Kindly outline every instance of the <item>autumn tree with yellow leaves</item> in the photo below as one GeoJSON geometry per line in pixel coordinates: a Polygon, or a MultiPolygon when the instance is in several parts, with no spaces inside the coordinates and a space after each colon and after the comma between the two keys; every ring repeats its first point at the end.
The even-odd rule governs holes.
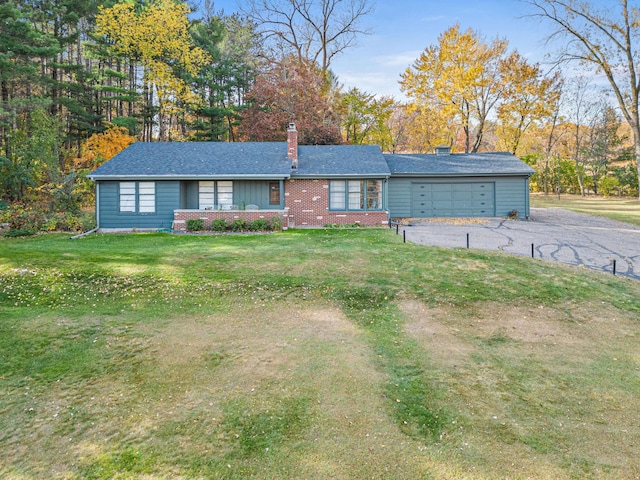
{"type": "Polygon", "coordinates": [[[509,53],[507,40],[496,39],[488,43],[476,32],[470,29],[463,32],[457,24],[440,34],[437,44],[429,46],[401,77],[401,87],[410,100],[411,109],[420,116],[425,116],[434,127],[434,132],[424,136],[443,145],[457,146],[459,133],[462,138],[461,149],[465,152],[477,152],[483,148],[488,123],[499,109],[501,113],[501,121],[505,122],[503,133],[510,135],[510,139],[505,141],[511,149],[519,143],[519,138],[529,125],[546,114],[545,101],[554,99],[548,95],[555,81],[544,78],[538,66],[530,65],[515,52],[509,53]],[[514,121],[518,114],[524,114],[526,118],[522,125],[514,121]]]}
{"type": "Polygon", "coordinates": [[[180,73],[185,72],[195,75],[198,71],[209,59],[207,54],[200,48],[194,46],[189,30],[190,24],[188,17],[190,10],[186,4],[169,0],[160,0],[147,5],[137,12],[133,3],[118,3],[109,8],[101,7],[96,20],[96,34],[104,38],[113,54],[126,57],[133,62],[138,62],[142,67],[143,94],[149,115],[154,121],[145,121],[143,138],[149,142],[154,136],[154,127],[157,128],[157,138],[162,141],[170,140],[180,133],[176,130],[179,118],[187,113],[187,106],[198,101],[198,97],[182,78],[180,73]]]}
{"type": "MultiPolygon", "coordinates": [[[[462,32],[458,23],[441,34],[436,45],[429,46],[403,75],[400,83],[402,89],[419,110],[426,112],[429,116],[440,115],[446,124],[452,121],[464,132],[464,152],[478,151],[481,145],[487,118],[500,97],[502,87],[499,78],[499,64],[506,51],[507,41],[497,39],[490,44],[485,43],[479,35],[470,29],[462,32]]],[[[457,133],[448,131],[449,138],[442,138],[441,143],[451,145],[455,143],[457,133]]]]}
{"type": "Polygon", "coordinates": [[[392,98],[384,96],[379,98],[372,94],[354,87],[342,95],[340,105],[344,137],[347,144],[378,144],[383,150],[390,150],[392,143],[391,133],[388,123],[394,111],[395,102],[392,98]]]}
{"type": "Polygon", "coordinates": [[[550,76],[544,76],[538,64],[529,64],[518,52],[513,52],[500,63],[503,98],[497,110],[498,120],[497,132],[500,144],[507,151],[516,155],[524,134],[535,122],[540,121],[552,115],[555,111],[561,95],[562,78],[558,72],[550,76]]]}

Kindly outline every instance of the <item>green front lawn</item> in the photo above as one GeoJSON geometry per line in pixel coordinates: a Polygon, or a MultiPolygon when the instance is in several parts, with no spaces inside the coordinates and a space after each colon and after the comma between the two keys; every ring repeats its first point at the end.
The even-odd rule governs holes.
{"type": "Polygon", "coordinates": [[[534,208],[561,208],[578,212],[601,216],[637,225],[640,225],[640,202],[639,198],[617,197],[589,196],[584,197],[577,195],[546,195],[537,193],[531,195],[531,206],[534,208]]]}
{"type": "Polygon", "coordinates": [[[345,478],[633,478],[640,470],[636,447],[640,442],[640,356],[637,350],[640,310],[640,282],[590,271],[492,252],[430,248],[406,243],[387,228],[346,230],[297,230],[267,235],[184,236],[163,234],[93,235],[72,241],[60,234],[20,239],[0,239],[0,478],[345,478]]]}

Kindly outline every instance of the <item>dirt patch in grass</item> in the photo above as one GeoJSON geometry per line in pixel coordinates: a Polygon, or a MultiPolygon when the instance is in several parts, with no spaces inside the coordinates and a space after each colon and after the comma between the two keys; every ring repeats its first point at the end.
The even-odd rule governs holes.
{"type": "Polygon", "coordinates": [[[437,362],[447,367],[454,367],[465,362],[474,349],[462,336],[462,332],[455,322],[455,316],[451,310],[445,307],[431,307],[421,302],[411,300],[402,302],[400,307],[410,320],[406,324],[406,331],[417,339],[421,344],[437,362]]]}
{"type": "Polygon", "coordinates": [[[541,305],[536,307],[506,306],[490,302],[474,308],[469,320],[469,332],[484,340],[494,339],[502,337],[525,344],[538,344],[542,343],[555,344],[561,344],[575,348],[586,344],[586,339],[579,332],[579,321],[567,318],[566,313],[550,307],[541,305]]]}
{"type": "Polygon", "coordinates": [[[249,382],[251,377],[264,380],[266,376],[277,373],[281,375],[296,366],[296,356],[291,354],[304,342],[354,342],[358,333],[355,327],[347,321],[339,310],[330,308],[304,308],[292,306],[285,311],[274,310],[264,303],[253,307],[202,317],[177,318],[170,326],[154,334],[150,341],[153,347],[151,354],[160,363],[169,368],[179,368],[184,365],[207,360],[214,366],[224,363],[228,368],[220,370],[233,370],[229,377],[233,384],[239,377],[249,382]]]}
{"type": "MultiPolygon", "coordinates": [[[[351,478],[359,472],[364,476],[381,475],[390,463],[390,457],[402,458],[404,436],[389,419],[381,393],[384,377],[377,369],[361,331],[338,309],[315,301],[300,305],[268,304],[243,305],[226,313],[197,318],[191,317],[179,318],[151,337],[152,357],[163,364],[165,378],[181,379],[192,391],[186,396],[177,391],[173,397],[180,406],[175,412],[181,411],[179,423],[189,423],[187,412],[198,412],[203,406],[215,420],[204,420],[216,438],[212,452],[233,469],[241,464],[247,477],[271,476],[273,471],[282,471],[282,477],[335,478],[351,478]],[[285,405],[306,405],[296,419],[301,425],[286,425],[287,431],[264,432],[266,419],[292,408],[285,405]],[[241,458],[247,452],[254,454],[254,459],[241,458]],[[288,433],[291,426],[295,433],[288,433]]],[[[423,474],[425,467],[408,457],[393,469],[411,476],[423,474]]],[[[151,427],[164,430],[163,421],[151,427]]]]}
{"type": "Polygon", "coordinates": [[[467,447],[461,455],[461,463],[473,465],[480,470],[508,472],[516,476],[542,478],[586,477],[599,478],[636,478],[640,468],[635,450],[640,441],[640,358],[635,347],[640,330],[637,319],[606,304],[590,302],[560,306],[556,308],[506,305],[490,302],[463,309],[445,306],[433,308],[416,301],[406,301],[401,307],[407,317],[406,330],[430,355],[434,375],[447,372],[446,388],[449,393],[448,402],[460,411],[461,431],[453,433],[448,441],[455,445],[462,440],[467,447]]]}
{"type": "Polygon", "coordinates": [[[609,340],[618,342],[631,341],[637,337],[639,323],[633,316],[605,304],[578,304],[556,308],[545,306],[519,306],[505,305],[489,302],[478,304],[468,311],[455,310],[449,307],[432,307],[416,301],[406,301],[400,307],[411,318],[406,327],[410,333],[432,348],[442,344],[441,350],[448,352],[470,350],[469,339],[476,338],[485,340],[502,336],[524,344],[542,344],[559,345],[576,350],[581,348],[592,350],[594,342],[609,340]]]}
{"type": "Polygon", "coordinates": [[[10,444],[1,447],[0,471],[10,475],[20,470],[33,478],[194,478],[273,478],[273,472],[280,472],[280,478],[382,478],[389,470],[406,478],[424,477],[429,467],[405,450],[413,447],[389,417],[383,393],[385,378],[378,368],[363,332],[338,309],[316,300],[290,306],[284,302],[253,302],[244,298],[231,308],[198,315],[181,315],[160,321],[106,328],[95,344],[108,349],[112,358],[102,375],[80,382],[42,386],[25,397],[25,428],[15,428],[10,444]]]}
{"type": "Polygon", "coordinates": [[[589,348],[589,339],[582,326],[575,320],[567,321],[566,314],[555,309],[543,306],[535,307],[506,306],[492,303],[479,304],[470,311],[463,311],[449,307],[441,306],[433,307],[418,301],[409,300],[401,303],[401,309],[410,319],[406,325],[407,332],[417,339],[438,362],[449,367],[455,367],[469,361],[472,354],[478,350],[477,342],[516,342],[523,347],[528,344],[560,344],[577,349],[582,347],[589,348]]]}

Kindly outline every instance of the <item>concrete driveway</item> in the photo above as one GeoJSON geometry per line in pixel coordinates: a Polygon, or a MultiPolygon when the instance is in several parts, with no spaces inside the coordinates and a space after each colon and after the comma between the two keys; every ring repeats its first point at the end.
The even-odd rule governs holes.
{"type": "Polygon", "coordinates": [[[614,259],[617,274],[640,280],[640,227],[595,216],[558,209],[531,209],[530,220],[513,221],[501,218],[473,219],[462,221],[453,219],[449,221],[440,220],[414,224],[399,227],[405,230],[407,240],[415,243],[434,246],[467,248],[467,234],[470,248],[493,250],[500,250],[509,253],[531,257],[533,244],[533,254],[536,258],[595,269],[605,272],[613,273],[614,259]]]}

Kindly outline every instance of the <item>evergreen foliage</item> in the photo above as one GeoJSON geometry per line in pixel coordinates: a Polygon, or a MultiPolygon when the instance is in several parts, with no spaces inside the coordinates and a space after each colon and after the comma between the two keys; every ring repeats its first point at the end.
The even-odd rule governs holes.
{"type": "MultiPolygon", "coordinates": [[[[345,91],[329,67],[332,59],[368,31],[365,22],[373,4],[367,0],[290,2],[246,0],[244,13],[227,15],[214,10],[213,2],[205,1],[202,11],[191,12],[187,2],[170,0],[116,2],[112,0],[7,0],[0,3],[0,202],[15,205],[28,204],[42,216],[75,214],[94,205],[93,185],[85,175],[134,141],[285,141],[288,122],[296,121],[302,144],[378,144],[386,152],[432,153],[434,147],[445,143],[455,151],[485,151],[508,150],[526,159],[538,171],[531,186],[545,192],[604,193],[611,195],[638,195],[637,158],[633,146],[638,138],[623,111],[590,100],[602,97],[602,92],[566,85],[559,76],[547,76],[538,65],[531,65],[502,39],[485,42],[481,33],[452,26],[408,68],[400,81],[410,100],[405,103],[354,88],[345,91]],[[276,17],[263,18],[263,5],[277,6],[280,13],[291,11],[292,22],[283,28],[276,17]],[[323,6],[331,7],[321,23],[308,23],[323,6]],[[329,41],[318,32],[344,32],[329,41]],[[346,11],[354,22],[343,26],[346,11]],[[593,105],[589,109],[577,110],[584,103],[593,105]]],[[[531,0],[532,5],[555,4],[555,0],[531,0]]]]}

